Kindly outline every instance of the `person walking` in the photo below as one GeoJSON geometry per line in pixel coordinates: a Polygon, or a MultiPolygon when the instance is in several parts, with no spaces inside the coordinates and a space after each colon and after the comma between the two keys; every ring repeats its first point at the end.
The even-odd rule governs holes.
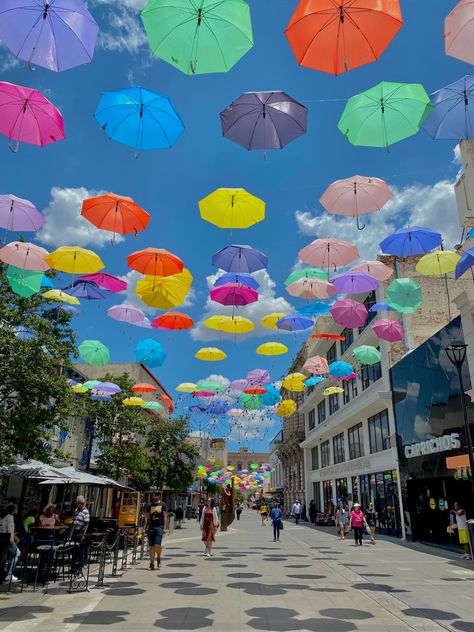
{"type": "Polygon", "coordinates": [[[157,569],[159,570],[161,566],[162,536],[168,532],[168,525],[167,506],[161,499],[161,493],[157,492],[153,494],[151,503],[146,508],[146,519],[143,533],[147,533],[150,551],[150,561],[149,570],[154,571],[155,555],[156,553],[157,569]]]}
{"type": "Polygon", "coordinates": [[[370,502],[368,507],[365,512],[365,516],[368,527],[369,525],[370,532],[371,544],[375,545],[375,541],[376,521],[378,517],[378,513],[376,511],[372,502],[370,502]]]}
{"type": "Polygon", "coordinates": [[[358,545],[362,546],[362,539],[363,527],[367,525],[364,513],[363,512],[359,503],[357,501],[353,506],[350,516],[349,529],[353,529],[354,533],[355,543],[356,547],[358,545]]]}
{"type": "Polygon", "coordinates": [[[282,527],[282,511],[280,507],[275,503],[271,511],[270,516],[272,521],[273,529],[273,534],[274,536],[273,541],[280,542],[280,531],[282,527]]]}
{"type": "Polygon", "coordinates": [[[17,508],[15,504],[9,504],[2,510],[0,517],[0,533],[9,535],[8,555],[9,563],[5,580],[8,583],[12,583],[20,581],[17,577],[13,575],[20,553],[15,541],[15,519],[14,517],[17,513],[17,508]]]}
{"type": "Polygon", "coordinates": [[[181,523],[184,517],[184,511],[182,506],[178,505],[175,512],[176,526],[177,530],[178,528],[180,529],[181,527],[181,523]]]}
{"type": "Polygon", "coordinates": [[[236,516],[238,521],[240,520],[240,516],[242,512],[242,505],[239,501],[236,506],[236,516]]]}
{"type": "Polygon", "coordinates": [[[450,512],[455,516],[458,533],[459,542],[464,547],[464,553],[460,558],[470,560],[471,556],[469,542],[469,537],[467,521],[467,516],[465,511],[463,507],[460,502],[454,502],[454,509],[450,512]]]}
{"type": "Polygon", "coordinates": [[[262,523],[262,526],[265,526],[267,522],[268,516],[268,509],[267,505],[263,502],[262,502],[260,511],[262,523]]]}
{"type": "Polygon", "coordinates": [[[219,525],[219,520],[216,507],[212,505],[211,499],[207,498],[206,505],[203,510],[200,521],[200,526],[202,533],[202,540],[205,544],[205,550],[204,557],[212,557],[211,553],[212,545],[215,540],[215,534],[219,525]]]}
{"type": "Polygon", "coordinates": [[[309,515],[310,523],[314,525],[316,521],[317,510],[316,507],[314,500],[311,500],[310,503],[308,513],[309,511],[309,515]]]}
{"type": "Polygon", "coordinates": [[[294,504],[292,508],[292,513],[295,519],[295,524],[298,525],[301,517],[301,513],[302,509],[301,504],[299,500],[297,500],[294,504]]]}
{"type": "Polygon", "coordinates": [[[335,521],[340,533],[340,540],[345,540],[346,527],[347,527],[349,515],[348,509],[344,501],[341,500],[338,505],[335,516],[335,521]]]}

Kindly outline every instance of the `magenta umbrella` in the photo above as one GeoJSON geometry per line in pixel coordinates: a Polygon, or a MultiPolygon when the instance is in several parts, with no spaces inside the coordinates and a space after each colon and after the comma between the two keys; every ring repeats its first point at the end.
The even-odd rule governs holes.
{"type": "Polygon", "coordinates": [[[313,374],[317,375],[321,375],[329,373],[329,369],[327,360],[320,356],[316,355],[307,359],[302,368],[313,374]]]}
{"type": "Polygon", "coordinates": [[[368,312],[365,305],[352,299],[342,299],[336,301],[334,305],[330,310],[335,322],[348,328],[361,327],[365,324],[368,316],[368,312]]]}
{"type": "Polygon", "coordinates": [[[98,273],[88,274],[78,277],[78,280],[84,280],[91,281],[95,283],[101,287],[111,292],[115,293],[125,291],[127,288],[127,283],[121,279],[112,275],[105,273],[100,272],[98,273]]]}
{"type": "Polygon", "coordinates": [[[315,298],[324,299],[336,294],[336,288],[332,283],[325,280],[314,277],[309,278],[304,277],[290,284],[287,288],[288,293],[299,298],[311,299],[315,298]]]}
{"type": "Polygon", "coordinates": [[[50,269],[50,266],[43,260],[49,253],[44,249],[34,244],[27,242],[21,242],[16,241],[6,244],[0,251],[0,260],[7,264],[26,270],[45,271],[50,269]]]}
{"type": "Polygon", "coordinates": [[[331,282],[335,287],[337,291],[337,293],[358,294],[371,291],[377,288],[380,282],[373,276],[361,272],[353,271],[348,271],[332,277],[331,282]]]}
{"type": "Polygon", "coordinates": [[[329,269],[332,266],[335,271],[338,266],[347,265],[359,257],[359,252],[356,246],[349,242],[332,238],[317,239],[301,250],[298,253],[301,260],[308,265],[325,268],[329,269]]]}
{"type": "Polygon", "coordinates": [[[144,312],[137,308],[131,305],[123,303],[125,304],[111,306],[107,311],[107,315],[113,319],[130,324],[137,325],[135,324],[140,324],[146,319],[144,312]]]}
{"type": "Polygon", "coordinates": [[[211,300],[227,306],[243,306],[258,301],[258,292],[248,286],[238,283],[228,283],[211,290],[210,295],[211,300]]]}
{"type": "Polygon", "coordinates": [[[393,274],[393,269],[385,264],[379,261],[375,260],[376,261],[366,261],[356,265],[351,268],[352,271],[361,272],[368,274],[374,277],[380,281],[384,281],[389,279],[393,274]]]}
{"type": "Polygon", "coordinates": [[[34,205],[28,200],[23,199],[11,194],[0,195],[0,226],[8,231],[20,232],[36,231],[45,223],[45,219],[34,205]]]}
{"type": "Polygon", "coordinates": [[[40,146],[44,146],[50,143],[64,139],[64,123],[62,115],[56,107],[37,90],[27,87],[17,85],[7,82],[0,82],[0,110],[2,114],[0,118],[0,133],[4,134],[7,138],[16,142],[16,146],[9,146],[14,152],[18,151],[19,143],[24,142],[40,146]]]}
{"type": "Polygon", "coordinates": [[[385,318],[387,319],[380,319],[375,321],[372,327],[377,336],[381,339],[391,343],[396,342],[402,341],[404,337],[404,330],[402,325],[398,321],[391,319],[385,318]]]}

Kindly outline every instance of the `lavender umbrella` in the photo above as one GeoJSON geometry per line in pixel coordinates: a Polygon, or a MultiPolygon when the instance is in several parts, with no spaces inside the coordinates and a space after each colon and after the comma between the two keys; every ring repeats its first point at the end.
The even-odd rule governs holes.
{"type": "Polygon", "coordinates": [[[20,232],[37,231],[46,221],[35,206],[29,201],[18,197],[14,195],[9,194],[7,195],[0,195],[0,226],[8,231],[20,232]]]}
{"type": "Polygon", "coordinates": [[[222,415],[227,413],[230,408],[229,403],[224,400],[216,400],[210,404],[207,408],[206,412],[212,415],[222,415]]]}
{"type": "Polygon", "coordinates": [[[96,391],[101,393],[114,394],[122,392],[122,389],[117,384],[110,382],[100,382],[91,390],[96,391]]]}
{"type": "Polygon", "coordinates": [[[66,70],[91,61],[93,56],[98,30],[98,26],[82,0],[2,0],[0,7],[0,38],[16,57],[27,61],[30,65],[36,64],[58,72],[66,70]]]}
{"type": "Polygon", "coordinates": [[[229,386],[230,391],[231,390],[244,392],[243,391],[247,388],[248,384],[248,383],[247,379],[238,379],[233,381],[232,381],[229,386]]]}
{"type": "Polygon", "coordinates": [[[124,322],[131,324],[135,324],[140,323],[145,319],[144,313],[139,309],[131,305],[123,303],[125,304],[111,306],[107,311],[107,315],[112,318],[119,321],[124,322]]]}
{"type": "Polygon", "coordinates": [[[294,331],[292,332],[301,331],[310,328],[314,327],[314,322],[311,318],[298,314],[288,314],[283,317],[276,322],[277,329],[282,329],[288,331],[294,331]]]}
{"type": "Polygon", "coordinates": [[[308,109],[285,93],[280,91],[269,91],[267,92],[249,92],[243,94],[220,113],[222,132],[223,136],[239,144],[249,150],[257,150],[280,149],[298,137],[306,133],[308,109]]]}
{"type": "Polygon", "coordinates": [[[368,274],[360,272],[348,271],[330,278],[331,283],[335,286],[338,293],[357,294],[371,291],[377,288],[380,282],[374,277],[368,274]]]}
{"type": "Polygon", "coordinates": [[[213,255],[212,260],[212,265],[227,272],[244,273],[251,273],[266,268],[268,261],[267,255],[247,245],[239,245],[233,244],[222,249],[213,255]]]}
{"type": "Polygon", "coordinates": [[[263,384],[270,384],[270,376],[269,371],[257,368],[252,370],[248,372],[247,377],[247,388],[253,388],[259,386],[263,384]]]}

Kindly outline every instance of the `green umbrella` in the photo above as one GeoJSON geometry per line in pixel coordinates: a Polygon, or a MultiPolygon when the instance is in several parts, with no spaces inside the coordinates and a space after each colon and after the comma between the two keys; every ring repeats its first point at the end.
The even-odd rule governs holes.
{"type": "Polygon", "coordinates": [[[198,391],[219,392],[223,390],[223,387],[218,383],[214,381],[210,380],[203,380],[202,382],[198,382],[196,389],[198,391]]]}
{"type": "Polygon", "coordinates": [[[371,365],[375,364],[381,360],[381,352],[373,346],[367,345],[362,345],[354,349],[353,353],[353,357],[361,364],[367,365],[371,365]]]}
{"type": "Polygon", "coordinates": [[[159,410],[163,409],[163,405],[158,402],[152,401],[150,401],[143,405],[142,408],[147,409],[155,410],[159,410]]]}
{"type": "Polygon", "coordinates": [[[263,396],[259,394],[249,394],[243,393],[240,398],[240,403],[248,410],[261,410],[263,406],[263,396]]]}
{"type": "Polygon", "coordinates": [[[39,271],[28,270],[9,265],[6,273],[11,289],[17,294],[25,298],[28,298],[40,291],[44,273],[39,271]]]}
{"type": "Polygon", "coordinates": [[[82,360],[91,365],[106,365],[110,360],[110,353],[108,348],[98,340],[86,340],[79,345],[78,349],[80,357],[82,360]]]}
{"type": "Polygon", "coordinates": [[[89,390],[92,389],[100,383],[100,381],[98,380],[87,380],[89,381],[84,382],[82,386],[83,386],[89,390]]]}
{"type": "Polygon", "coordinates": [[[339,129],[351,144],[356,145],[388,148],[392,144],[417,133],[433,109],[429,96],[421,84],[404,84],[388,82],[382,82],[367,91],[349,98],[338,125],[339,129]]]}
{"type": "Polygon", "coordinates": [[[253,38],[249,5],[243,0],[149,0],[141,15],[151,48],[153,53],[188,75],[228,71],[253,45],[253,38]]]}
{"type": "Polygon", "coordinates": [[[324,280],[328,280],[328,275],[325,271],[318,268],[311,267],[295,270],[289,275],[285,281],[285,287],[303,278],[318,278],[324,280]]]}
{"type": "Polygon", "coordinates": [[[422,303],[422,287],[410,278],[400,278],[392,281],[386,290],[386,298],[389,306],[402,313],[413,313],[419,308],[422,303]]]}

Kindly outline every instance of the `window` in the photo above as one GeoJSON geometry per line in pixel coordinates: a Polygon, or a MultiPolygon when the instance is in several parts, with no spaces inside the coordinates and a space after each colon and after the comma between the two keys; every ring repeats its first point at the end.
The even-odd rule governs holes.
{"type": "Polygon", "coordinates": [[[344,433],[341,433],[333,437],[333,456],[335,464],[340,463],[345,461],[344,440],[344,433]]]}
{"type": "Polygon", "coordinates": [[[311,449],[311,456],[312,470],[316,470],[319,469],[319,450],[318,446],[316,446],[311,449]]]}
{"type": "Polygon", "coordinates": [[[334,505],[333,500],[333,494],[332,481],[328,480],[323,482],[323,489],[324,507],[324,511],[327,513],[330,507],[334,505]]]}
{"type": "Polygon", "coordinates": [[[368,311],[368,317],[366,322],[363,326],[358,329],[360,334],[375,317],[376,317],[377,313],[375,312],[371,312],[370,309],[376,302],[375,292],[372,290],[366,298],[363,303],[368,311]]]}
{"type": "Polygon", "coordinates": [[[329,364],[337,360],[337,356],[336,343],[334,343],[329,349],[326,357],[328,364],[329,364]]]}
{"type": "Polygon", "coordinates": [[[313,482],[313,500],[314,500],[317,512],[321,512],[321,498],[320,483],[318,482],[313,482]]]}
{"type": "Polygon", "coordinates": [[[329,396],[329,413],[330,415],[335,413],[339,408],[339,402],[338,393],[336,393],[329,396]]]}
{"type": "Polygon", "coordinates": [[[336,485],[336,497],[337,501],[342,500],[346,500],[348,495],[347,479],[345,478],[341,478],[343,479],[336,479],[335,483],[336,485]]]}
{"type": "Polygon", "coordinates": [[[350,402],[350,387],[349,380],[344,380],[342,385],[344,390],[343,395],[343,403],[344,405],[350,402]]]}
{"type": "Polygon", "coordinates": [[[350,329],[346,328],[341,332],[341,336],[345,336],[345,340],[341,341],[340,342],[340,349],[341,355],[351,346],[354,340],[353,331],[353,329],[350,329]]]}
{"type": "Polygon", "coordinates": [[[382,376],[381,362],[376,362],[378,363],[368,366],[364,365],[361,370],[361,376],[362,386],[363,390],[367,389],[370,385],[380,379],[382,376]]]}
{"type": "Polygon", "coordinates": [[[242,462],[238,462],[237,464],[237,468],[238,470],[242,470],[242,462]]]}
{"type": "Polygon", "coordinates": [[[352,480],[352,500],[355,504],[355,502],[360,502],[359,495],[359,490],[358,477],[353,475],[352,480]]]}
{"type": "Polygon", "coordinates": [[[353,459],[358,458],[364,456],[364,448],[363,439],[362,422],[348,429],[349,455],[349,459],[353,459]]]}
{"type": "Polygon", "coordinates": [[[368,419],[369,428],[370,450],[372,454],[390,448],[390,440],[388,414],[386,409],[368,419]]]}
{"type": "Polygon", "coordinates": [[[318,417],[318,424],[322,423],[326,418],[326,400],[322,400],[318,405],[317,409],[318,417]]]}
{"type": "Polygon", "coordinates": [[[330,452],[329,439],[321,444],[321,466],[322,468],[326,467],[330,465],[330,452]]]}
{"type": "Polygon", "coordinates": [[[309,412],[308,419],[308,425],[309,431],[310,431],[315,428],[315,409],[313,409],[309,412]]]}

